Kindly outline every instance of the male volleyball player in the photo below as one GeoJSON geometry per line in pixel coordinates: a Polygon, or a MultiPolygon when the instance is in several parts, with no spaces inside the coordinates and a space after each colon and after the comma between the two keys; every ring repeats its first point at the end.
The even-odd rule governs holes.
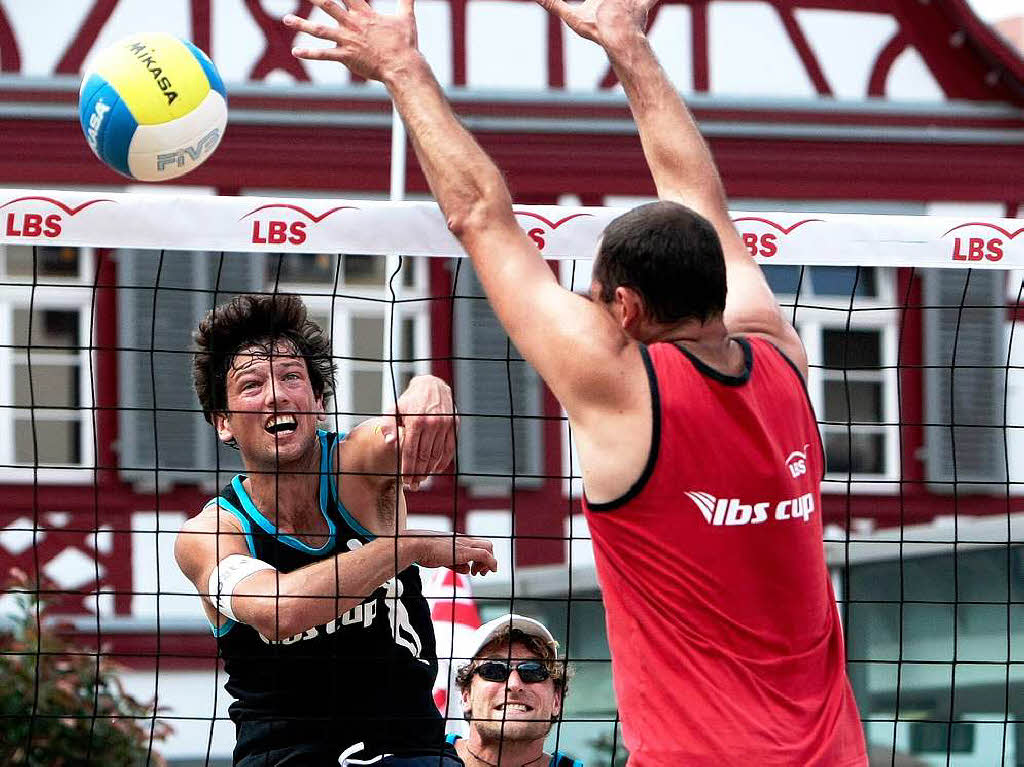
{"type": "Polygon", "coordinates": [[[551,633],[541,622],[521,615],[506,614],[484,624],[474,632],[470,661],[459,669],[456,681],[461,694],[463,710],[470,727],[469,737],[463,739],[449,734],[448,741],[454,744],[466,767],[583,767],[582,762],[560,752],[548,753],[544,750],[545,741],[554,724],[559,720],[569,688],[570,670],[567,664],[558,658],[558,645],[551,633]]]}
{"type": "Polygon", "coordinates": [[[451,746],[443,744],[443,722],[430,696],[437,669],[433,628],[415,564],[484,573],[497,568],[488,540],[406,529],[400,470],[412,482],[447,466],[453,456],[454,411],[448,386],[434,377],[415,380],[398,402],[399,412],[421,414],[404,416],[404,431],[421,430],[422,459],[403,455],[400,468],[393,417],[368,420],[346,436],[318,429],[335,384],[330,343],[295,295],[240,296],[210,312],[196,330],[195,386],[203,411],[222,441],[238,446],[244,468],[178,535],[175,551],[179,566],[199,591],[225,664],[227,690],[235,699],[229,710],[236,727],[235,765],[309,765],[370,764],[398,767],[455,767],[460,764],[451,746]]]}
{"type": "Polygon", "coordinates": [[[336,44],[328,50],[295,49],[297,57],[342,61],[355,73],[384,82],[404,119],[424,172],[452,230],[471,257],[487,296],[515,345],[545,380],[565,408],[576,437],[586,494],[585,503],[606,610],[615,688],[632,764],[643,767],[785,765],[844,767],[866,764],[863,736],[844,666],[843,637],[823,554],[819,479],[825,465],[815,420],[804,387],[806,353],[729,219],[723,187],[699,130],[654,57],[643,30],[652,0],[591,0],[579,7],[543,0],[578,32],[603,45],[628,97],[662,202],[635,208],[606,227],[595,261],[590,301],[563,289],[511,212],[511,198],[500,172],[456,119],[417,46],[412,0],[399,0],[397,16],[378,15],[362,0],[315,0],[338,24],[320,26],[289,15],[285,24],[336,44]]]}

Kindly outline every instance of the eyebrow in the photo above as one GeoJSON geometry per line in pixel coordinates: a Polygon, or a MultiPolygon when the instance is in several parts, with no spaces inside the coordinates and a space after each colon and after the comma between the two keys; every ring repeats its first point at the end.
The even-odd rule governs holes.
{"type": "MultiPolygon", "coordinates": [[[[232,381],[239,382],[244,381],[247,376],[259,376],[260,374],[254,365],[261,360],[257,359],[257,355],[252,355],[249,362],[240,367],[233,364],[229,367],[226,377],[226,381],[232,381]]],[[[289,358],[281,358],[280,361],[271,360],[269,364],[279,370],[293,368],[305,371],[306,368],[304,359],[289,358]]]]}

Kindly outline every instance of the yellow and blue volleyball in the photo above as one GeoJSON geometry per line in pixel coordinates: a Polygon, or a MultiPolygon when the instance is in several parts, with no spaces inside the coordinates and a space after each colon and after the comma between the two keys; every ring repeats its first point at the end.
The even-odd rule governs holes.
{"type": "Polygon", "coordinates": [[[129,178],[144,181],[161,181],[176,178],[194,169],[212,154],[224,134],[227,118],[227,98],[222,80],[210,58],[193,44],[169,35],[156,33],[129,37],[99,52],[83,79],[79,103],[80,122],[89,146],[104,163],[129,178]]]}

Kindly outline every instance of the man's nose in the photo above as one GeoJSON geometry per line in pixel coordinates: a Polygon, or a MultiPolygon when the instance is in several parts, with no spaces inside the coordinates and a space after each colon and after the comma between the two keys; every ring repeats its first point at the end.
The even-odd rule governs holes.
{"type": "Polygon", "coordinates": [[[287,404],[288,400],[287,392],[285,387],[284,387],[272,377],[268,381],[265,390],[265,402],[268,411],[272,413],[277,411],[282,405],[287,404]]]}

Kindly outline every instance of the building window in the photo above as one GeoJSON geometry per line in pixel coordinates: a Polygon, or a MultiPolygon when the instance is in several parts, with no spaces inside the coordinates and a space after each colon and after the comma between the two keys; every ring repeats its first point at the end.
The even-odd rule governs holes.
{"type": "Polygon", "coordinates": [[[62,247],[37,247],[8,245],[0,247],[0,401],[8,406],[0,409],[0,463],[5,481],[33,481],[33,466],[45,473],[47,480],[83,480],[82,473],[68,470],[90,466],[93,461],[91,323],[93,254],[90,250],[62,247]]]}
{"type": "Polygon", "coordinates": [[[329,410],[333,417],[330,426],[344,432],[367,418],[378,415],[404,391],[413,376],[430,372],[429,297],[427,262],[425,258],[402,257],[398,273],[392,278],[387,257],[365,255],[274,254],[267,257],[267,288],[301,294],[312,319],[330,334],[337,370],[337,390],[329,410]]]}
{"type": "Polygon", "coordinates": [[[770,286],[804,341],[809,363],[808,391],[818,418],[826,454],[826,482],[842,483],[834,489],[843,490],[853,481],[861,491],[888,491],[888,483],[899,479],[897,370],[898,310],[894,308],[895,270],[872,267],[807,267],[766,265],[762,267],[770,286]]]}

